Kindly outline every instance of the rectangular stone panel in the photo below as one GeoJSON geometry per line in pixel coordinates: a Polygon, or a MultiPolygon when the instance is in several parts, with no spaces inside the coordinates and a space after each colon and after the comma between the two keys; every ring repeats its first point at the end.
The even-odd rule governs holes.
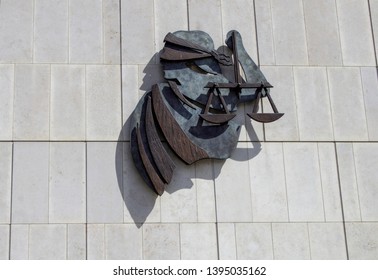
{"type": "Polygon", "coordinates": [[[119,66],[107,65],[104,66],[98,65],[86,67],[86,98],[87,122],[86,126],[87,130],[87,140],[112,140],[116,141],[120,137],[122,124],[121,123],[121,85],[120,68],[119,66]]]}
{"type": "Polygon", "coordinates": [[[378,166],[378,143],[354,143],[353,146],[357,181],[362,221],[378,221],[378,172],[377,174],[378,166]]]}
{"type": "Polygon", "coordinates": [[[0,144],[0,224],[10,224],[11,220],[11,199],[12,185],[11,187],[12,179],[12,164],[13,150],[12,143],[2,142],[0,144]]]}
{"type": "Polygon", "coordinates": [[[36,0],[34,10],[35,17],[34,18],[34,62],[38,62],[61,63],[68,62],[68,36],[69,38],[68,29],[68,10],[69,0],[36,0]]]}
{"type": "Polygon", "coordinates": [[[244,223],[235,224],[236,232],[237,257],[244,260],[247,259],[273,259],[273,252],[272,231],[271,224],[265,223],[248,224],[244,223]]]}
{"type": "Polygon", "coordinates": [[[215,224],[211,223],[185,223],[180,225],[180,233],[181,255],[181,259],[187,260],[214,259],[218,259],[217,248],[216,231],[215,224]]]}
{"type": "Polygon", "coordinates": [[[345,260],[347,257],[346,252],[347,252],[344,234],[343,225],[342,223],[309,223],[308,226],[311,251],[311,259],[322,260],[345,260]]]}
{"type": "Polygon", "coordinates": [[[121,63],[120,56],[121,58],[120,33],[120,0],[106,0],[102,2],[102,9],[103,41],[104,64],[115,64],[120,65],[121,63]]]}
{"type": "Polygon", "coordinates": [[[134,260],[142,258],[142,230],[133,224],[122,225],[118,224],[109,224],[105,226],[105,258],[109,260],[124,259],[130,259],[134,260]]]}
{"type": "Polygon", "coordinates": [[[295,91],[298,119],[300,141],[332,141],[334,137],[333,137],[332,114],[331,116],[330,101],[326,69],[318,67],[294,67],[295,91]]]}
{"type": "Polygon", "coordinates": [[[337,155],[338,165],[340,180],[340,184],[344,217],[345,221],[361,221],[361,216],[360,205],[357,182],[353,147],[352,143],[337,143],[337,155]]]}
{"type": "Polygon", "coordinates": [[[49,223],[86,223],[86,162],[86,148],[84,143],[56,142],[50,144],[50,164],[49,168],[50,172],[49,179],[49,223]]]}
{"type": "Polygon", "coordinates": [[[11,226],[11,230],[10,235],[11,233],[10,248],[10,259],[13,260],[28,260],[29,258],[29,225],[22,225],[12,224],[11,226]]]}
{"type": "Polygon", "coordinates": [[[102,8],[102,0],[70,0],[69,7],[69,62],[72,63],[103,63],[103,43],[102,8]]]}
{"type": "Polygon", "coordinates": [[[378,228],[378,223],[346,223],[346,232],[348,243],[348,248],[349,258],[353,260],[378,260],[378,234],[377,236],[378,228]]]}
{"type": "Polygon", "coordinates": [[[105,225],[103,224],[87,224],[87,259],[90,260],[104,260],[105,258],[105,225]]]}
{"type": "Polygon", "coordinates": [[[237,258],[236,243],[235,228],[235,224],[231,223],[218,223],[217,226],[218,237],[219,257],[220,260],[234,260],[237,258]]]}
{"type": "Polygon", "coordinates": [[[19,63],[23,63],[32,62],[33,32],[33,0],[1,0],[0,21],[0,62],[19,63]]]}
{"type": "Polygon", "coordinates": [[[2,64],[0,67],[0,88],[1,86],[0,97],[1,102],[0,105],[0,140],[12,140],[13,128],[13,111],[14,89],[14,65],[8,64],[2,64]]]}
{"type": "Polygon", "coordinates": [[[249,172],[250,172],[248,163],[249,155],[247,143],[239,143],[237,147],[233,152],[230,158],[224,161],[214,161],[214,170],[216,194],[217,216],[218,222],[252,222],[252,213],[251,190],[249,178],[249,172]]]}
{"type": "Polygon", "coordinates": [[[122,197],[122,169],[123,153],[122,148],[117,150],[117,142],[91,142],[87,144],[87,223],[123,223],[124,219],[124,203],[122,197]]]}
{"type": "Polygon", "coordinates": [[[215,195],[214,185],[213,164],[212,160],[203,160],[195,163],[195,176],[194,183],[196,187],[197,201],[197,208],[198,222],[216,222],[215,195]]]}
{"type": "Polygon", "coordinates": [[[378,97],[377,92],[378,88],[377,69],[374,67],[361,67],[362,84],[364,96],[367,124],[368,128],[369,140],[372,141],[378,141],[378,109],[377,111],[378,97]]]}
{"type": "Polygon", "coordinates": [[[289,215],[289,220],[297,222],[312,221],[324,221],[324,214],[321,179],[320,176],[318,152],[316,143],[284,143],[284,156],[287,191],[289,215]]]}
{"type": "Polygon", "coordinates": [[[271,4],[273,32],[277,65],[308,65],[308,60],[306,34],[305,26],[304,22],[303,5],[301,0],[289,0],[285,1],[279,0],[270,0],[271,4]],[[289,17],[288,11],[290,11],[290,15],[289,17]]]}
{"type": "Polygon", "coordinates": [[[85,110],[86,106],[85,89],[85,67],[81,65],[51,65],[51,108],[50,131],[50,136],[51,140],[85,140],[86,127],[85,126],[86,122],[85,118],[86,114],[85,110]]]}
{"type": "Polygon", "coordinates": [[[14,145],[13,168],[12,206],[12,223],[48,223],[48,188],[49,166],[49,143],[35,142],[16,142],[14,145]]]}
{"type": "Polygon", "coordinates": [[[143,259],[154,260],[169,260],[180,259],[180,224],[145,224],[143,227],[143,259]]]}
{"type": "Polygon", "coordinates": [[[14,108],[13,131],[13,140],[49,140],[49,117],[50,95],[50,65],[34,64],[17,64],[15,67],[15,87],[14,108]]]}
{"type": "Polygon", "coordinates": [[[154,37],[154,7],[151,1],[147,0],[141,0],[137,1],[128,1],[127,3],[121,0],[121,8],[122,38],[122,64],[146,64],[150,62],[152,63],[156,63],[156,59],[154,56],[155,52],[154,37]]]}
{"type": "Polygon", "coordinates": [[[10,252],[9,254],[10,246],[9,248],[10,240],[10,226],[8,225],[0,225],[0,260],[9,260],[10,252]]]}
{"type": "Polygon", "coordinates": [[[324,0],[303,0],[305,23],[306,30],[309,62],[310,65],[330,65],[335,66],[342,65],[342,58],[340,40],[338,21],[336,5],[334,1],[324,0]]]}
{"type": "Polygon", "coordinates": [[[29,233],[29,259],[34,260],[66,260],[66,243],[67,225],[51,225],[31,225],[29,233]]]}
{"type": "Polygon", "coordinates": [[[67,227],[67,259],[70,260],[85,260],[86,258],[86,244],[87,240],[86,236],[86,225],[84,224],[68,224],[67,227]]]}
{"type": "Polygon", "coordinates": [[[274,250],[274,258],[278,260],[301,260],[310,259],[310,248],[308,230],[306,223],[273,223],[272,226],[273,246],[274,250]]]}
{"type": "Polygon", "coordinates": [[[346,67],[342,68],[328,68],[328,73],[331,107],[333,119],[334,135],[336,141],[367,141],[368,137],[366,117],[360,73],[359,68],[346,67]]]}
{"type": "Polygon", "coordinates": [[[275,54],[275,50],[273,32],[273,28],[271,6],[271,2],[264,0],[255,0],[256,25],[258,42],[259,49],[258,52],[260,63],[260,65],[275,65],[276,63],[275,54]]]}
{"type": "Polygon", "coordinates": [[[375,58],[372,34],[368,1],[344,0],[336,0],[339,24],[341,47],[343,58],[343,65],[348,66],[375,66],[375,58]]]}
{"type": "MultiPolygon", "coordinates": [[[[284,161],[282,143],[265,143],[261,144],[253,143],[256,145],[260,145],[260,149],[256,149],[256,154],[249,162],[249,173],[251,185],[252,199],[253,221],[256,222],[271,222],[288,221],[288,213],[284,161]]],[[[252,149],[251,145],[248,146],[252,149]]]]}

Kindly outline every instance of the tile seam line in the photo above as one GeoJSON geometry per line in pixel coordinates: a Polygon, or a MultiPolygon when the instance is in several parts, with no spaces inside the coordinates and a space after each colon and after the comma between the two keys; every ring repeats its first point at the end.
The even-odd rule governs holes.
{"type": "MultiPolygon", "coordinates": [[[[370,24],[371,28],[371,32],[373,44],[374,53],[375,57],[375,62],[377,68],[378,66],[378,60],[377,53],[376,42],[374,34],[374,27],[373,23],[372,14],[371,1],[369,0],[367,0],[369,13],[370,24]]],[[[378,67],[377,69],[377,76],[378,74],[378,67]]]]}
{"type": "Polygon", "coordinates": [[[346,257],[348,261],[349,259],[349,253],[347,237],[346,226],[344,209],[344,205],[342,192],[341,181],[340,171],[339,164],[337,148],[337,144],[335,141],[334,146],[334,151],[336,160],[337,174],[338,181],[339,193],[340,202],[343,228],[344,238],[345,247],[346,253],[346,257]]]}

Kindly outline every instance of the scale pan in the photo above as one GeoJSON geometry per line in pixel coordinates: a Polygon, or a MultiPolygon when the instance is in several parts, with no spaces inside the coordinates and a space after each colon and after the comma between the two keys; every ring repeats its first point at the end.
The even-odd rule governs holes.
{"type": "Polygon", "coordinates": [[[273,122],[277,120],[283,116],[285,114],[283,113],[248,113],[247,115],[254,120],[258,122],[265,123],[273,122]]]}
{"type": "Polygon", "coordinates": [[[229,121],[235,117],[237,115],[235,114],[200,114],[200,117],[206,121],[210,123],[219,124],[225,123],[229,121]]]}

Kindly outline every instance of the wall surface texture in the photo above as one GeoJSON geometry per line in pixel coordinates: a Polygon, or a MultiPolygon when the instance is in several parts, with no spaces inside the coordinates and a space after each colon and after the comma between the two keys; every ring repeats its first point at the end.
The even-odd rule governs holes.
{"type": "Polygon", "coordinates": [[[0,0],[0,259],[378,259],[378,83],[377,76],[378,0],[77,0],[0,0]],[[211,35],[216,46],[223,45],[227,32],[234,28],[242,34],[246,48],[274,88],[271,93],[279,110],[286,114],[276,123],[263,125],[250,120],[245,114],[253,107],[247,103],[238,116],[243,125],[237,149],[228,161],[205,160],[188,167],[175,157],[177,168],[172,181],[163,196],[158,197],[144,185],[131,160],[128,121],[137,101],[154,84],[163,80],[158,53],[162,47],[165,33],[178,30],[203,30],[211,35]]]}

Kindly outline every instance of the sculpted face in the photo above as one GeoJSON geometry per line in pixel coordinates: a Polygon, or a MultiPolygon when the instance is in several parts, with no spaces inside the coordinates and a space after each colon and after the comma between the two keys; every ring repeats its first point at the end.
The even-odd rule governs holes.
{"type": "Polygon", "coordinates": [[[165,46],[161,52],[160,57],[164,72],[164,77],[167,82],[154,85],[151,92],[147,92],[141,99],[133,113],[131,120],[131,151],[136,167],[145,181],[157,194],[161,195],[164,191],[165,185],[171,181],[174,168],[173,162],[160,141],[161,134],[171,148],[187,165],[204,158],[225,159],[229,157],[237,144],[240,132],[240,124],[234,119],[239,103],[251,101],[267,96],[272,105],[274,112],[269,114],[257,113],[257,105],[248,116],[258,121],[265,122],[273,121],[284,115],[277,112],[269,93],[271,87],[260,70],[247,53],[244,48],[240,34],[235,31],[231,31],[227,34],[226,45],[215,51],[211,37],[207,33],[200,31],[180,31],[173,33],[168,33],[165,39],[165,46]]]}

